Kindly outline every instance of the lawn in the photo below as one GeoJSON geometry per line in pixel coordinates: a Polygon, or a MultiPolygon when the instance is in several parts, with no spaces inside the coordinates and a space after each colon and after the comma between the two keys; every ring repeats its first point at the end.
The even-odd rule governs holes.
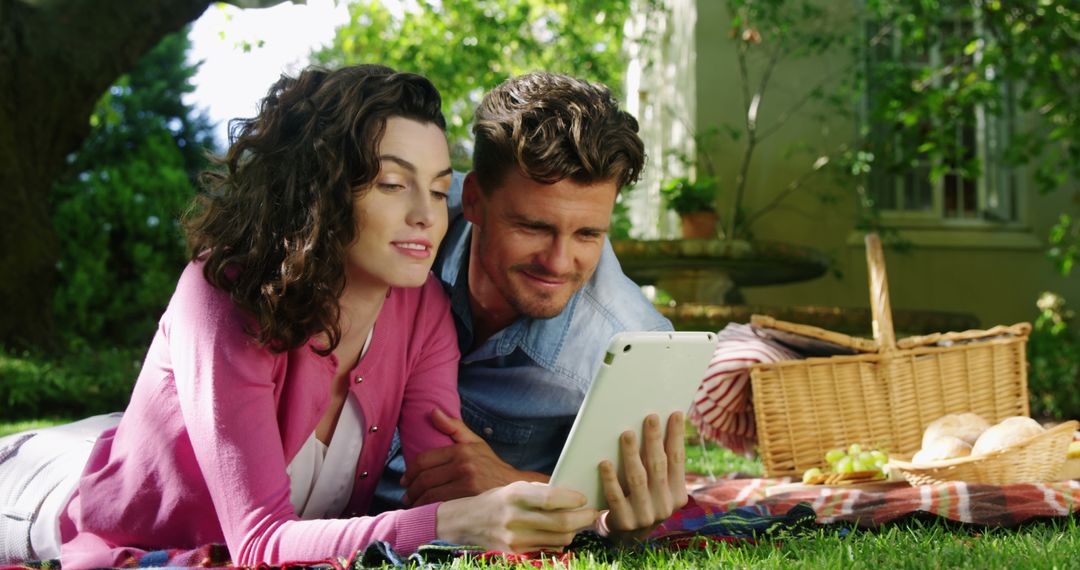
{"type": "Polygon", "coordinates": [[[50,419],[29,420],[9,422],[0,422],[0,437],[14,433],[32,429],[36,429],[60,424],[71,420],[58,418],[52,418],[50,419]]]}
{"type": "MultiPolygon", "coordinates": [[[[845,536],[835,527],[822,527],[811,532],[794,535],[779,533],[755,544],[711,544],[699,550],[627,552],[613,558],[603,559],[592,556],[579,556],[570,563],[571,568],[593,569],[650,568],[686,569],[709,568],[764,568],[851,569],[868,568],[880,570],[939,568],[1049,568],[1080,568],[1080,529],[1075,518],[1065,520],[1045,521],[1028,524],[1016,529],[975,528],[939,520],[914,519],[870,531],[854,529],[845,536]]],[[[720,448],[693,443],[688,446],[688,470],[719,475],[735,471],[759,475],[762,465],[720,448]]],[[[22,430],[55,424],[64,420],[53,419],[25,422],[0,422],[0,436],[22,430]]],[[[457,561],[451,568],[500,568],[512,565],[457,561]]]]}

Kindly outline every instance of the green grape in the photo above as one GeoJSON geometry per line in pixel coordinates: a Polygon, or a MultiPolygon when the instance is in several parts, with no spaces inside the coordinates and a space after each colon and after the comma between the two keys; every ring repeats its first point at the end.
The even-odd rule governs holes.
{"type": "Polygon", "coordinates": [[[835,465],[837,461],[848,455],[847,453],[841,449],[830,449],[825,452],[825,461],[830,465],[835,465]]]}
{"type": "Polygon", "coordinates": [[[808,483],[812,478],[817,477],[822,475],[821,469],[814,467],[806,470],[803,475],[802,479],[803,483],[808,483]]]}
{"type": "Polygon", "coordinates": [[[867,463],[857,457],[852,461],[852,471],[866,471],[873,470],[873,466],[872,463],[867,463]]]}
{"type": "Polygon", "coordinates": [[[825,460],[831,465],[833,465],[846,455],[843,449],[830,449],[825,455],[825,460]]]}
{"type": "Polygon", "coordinates": [[[861,445],[857,443],[854,443],[849,446],[848,450],[848,454],[852,456],[858,456],[862,451],[861,445]]]}
{"type": "Polygon", "coordinates": [[[851,456],[845,456],[838,461],[834,467],[835,472],[840,473],[850,473],[855,471],[855,459],[851,456]]]}
{"type": "Polygon", "coordinates": [[[888,456],[883,452],[879,450],[873,450],[869,452],[873,457],[874,461],[884,463],[888,461],[888,456]]]}

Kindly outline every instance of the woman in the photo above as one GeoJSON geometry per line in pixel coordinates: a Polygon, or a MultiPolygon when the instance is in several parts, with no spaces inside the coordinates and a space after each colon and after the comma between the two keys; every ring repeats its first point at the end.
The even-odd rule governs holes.
{"type": "Polygon", "coordinates": [[[32,558],[50,557],[60,542],[64,568],[114,566],[137,551],[226,543],[235,565],[278,564],[346,556],[374,540],[385,540],[404,553],[433,538],[516,551],[562,546],[596,518],[580,494],[521,482],[474,497],[365,517],[395,427],[399,429],[407,460],[426,448],[451,444],[429,421],[434,410],[458,416],[456,336],[445,294],[428,271],[448,223],[445,199],[452,175],[438,93],[425,78],[367,64],[332,71],[308,69],[295,79],[283,78],[272,87],[255,118],[234,124],[233,144],[186,222],[192,257],[163,316],[122,420],[101,432],[103,417],[32,437],[16,436],[0,446],[0,488],[20,486],[12,472],[35,471],[31,487],[48,488],[21,500],[41,514],[17,528],[0,528],[4,542],[25,541],[32,558]],[[96,441],[73,489],[70,462],[42,460],[41,447],[56,448],[72,435],[96,441]],[[36,463],[16,466],[11,456],[36,463]]]}

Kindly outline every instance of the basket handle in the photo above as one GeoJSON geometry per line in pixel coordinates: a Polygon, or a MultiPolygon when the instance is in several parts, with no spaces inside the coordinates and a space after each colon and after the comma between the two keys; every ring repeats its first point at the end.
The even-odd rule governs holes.
{"type": "Polygon", "coordinates": [[[880,238],[876,233],[868,233],[865,237],[866,252],[869,275],[873,336],[878,345],[881,352],[890,352],[897,349],[888,289],[886,268],[880,238]]]}

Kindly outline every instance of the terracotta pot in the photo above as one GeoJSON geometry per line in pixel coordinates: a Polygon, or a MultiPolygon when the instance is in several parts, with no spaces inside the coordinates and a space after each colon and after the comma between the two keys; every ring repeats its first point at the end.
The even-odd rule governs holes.
{"type": "Polygon", "coordinates": [[[716,212],[709,211],[685,213],[681,215],[681,221],[682,235],[684,239],[715,239],[717,236],[717,230],[718,216],[716,212]]]}

